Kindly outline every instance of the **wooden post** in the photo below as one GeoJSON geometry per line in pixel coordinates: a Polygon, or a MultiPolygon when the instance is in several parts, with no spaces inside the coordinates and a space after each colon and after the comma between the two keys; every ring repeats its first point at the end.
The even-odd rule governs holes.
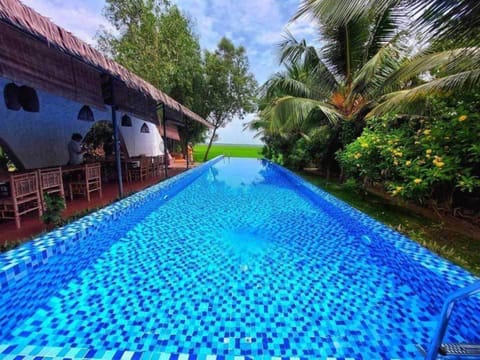
{"type": "Polygon", "coordinates": [[[166,108],[165,104],[161,104],[163,109],[162,114],[163,137],[164,147],[164,162],[165,178],[168,178],[168,162],[167,145],[166,126],[166,108]]]}
{"type": "Polygon", "coordinates": [[[110,81],[112,105],[111,107],[112,113],[112,120],[114,136],[114,147],[116,168],[118,180],[118,188],[119,196],[121,199],[124,195],[123,186],[122,170],[121,163],[119,137],[119,132],[117,119],[116,114],[117,107],[115,103],[115,96],[114,91],[113,80],[111,77],[110,81]]]}

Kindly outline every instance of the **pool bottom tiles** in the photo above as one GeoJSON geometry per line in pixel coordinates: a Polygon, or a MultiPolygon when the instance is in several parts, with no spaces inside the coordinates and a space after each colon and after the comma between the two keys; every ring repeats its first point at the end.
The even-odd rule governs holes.
{"type": "MultiPolygon", "coordinates": [[[[369,234],[369,242],[363,238],[365,227],[337,215],[339,210],[326,203],[314,203],[298,191],[286,177],[262,162],[233,162],[218,164],[165,203],[150,202],[120,221],[77,243],[63,255],[53,259],[45,269],[34,274],[11,289],[10,305],[16,314],[13,321],[2,320],[5,325],[0,343],[11,344],[90,349],[101,352],[106,350],[179,354],[191,354],[201,358],[211,354],[221,357],[250,356],[254,358],[289,357],[307,359],[422,359],[416,344],[428,345],[446,292],[453,290],[438,273],[430,271],[391,246],[377,244],[398,240],[393,232],[369,234]]],[[[478,302],[472,301],[453,320],[449,340],[478,339],[478,328],[461,320],[478,309],[478,302]]]]}

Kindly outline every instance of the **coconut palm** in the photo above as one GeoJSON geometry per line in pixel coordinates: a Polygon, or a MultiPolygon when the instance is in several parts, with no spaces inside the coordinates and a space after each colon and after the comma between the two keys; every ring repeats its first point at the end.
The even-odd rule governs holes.
{"type": "Polygon", "coordinates": [[[423,107],[418,103],[429,94],[467,87],[476,87],[480,82],[480,51],[478,47],[467,47],[434,52],[426,50],[411,57],[405,42],[405,29],[408,25],[404,19],[406,7],[412,0],[351,1],[347,0],[304,0],[295,18],[308,15],[320,24],[320,32],[326,45],[319,49],[310,46],[304,41],[298,41],[288,33],[281,45],[281,60],[287,70],[272,77],[263,87],[265,98],[271,101],[261,114],[262,119],[270,124],[270,132],[280,128],[289,129],[304,125],[308,131],[314,118],[327,120],[331,123],[342,121],[361,121],[367,116],[378,115],[391,111],[398,111],[418,113],[423,107]],[[421,80],[422,75],[436,70],[437,76],[421,80]],[[297,77],[298,70],[302,69],[303,77],[297,77]]]}
{"type": "Polygon", "coordinates": [[[408,17],[412,19],[411,25],[415,28],[422,28],[421,32],[423,37],[439,39],[452,39],[463,46],[478,46],[480,39],[480,3],[476,0],[349,0],[304,0],[293,19],[297,19],[304,16],[322,17],[323,21],[335,26],[341,25],[370,13],[378,14],[393,6],[399,9],[408,17]]]}

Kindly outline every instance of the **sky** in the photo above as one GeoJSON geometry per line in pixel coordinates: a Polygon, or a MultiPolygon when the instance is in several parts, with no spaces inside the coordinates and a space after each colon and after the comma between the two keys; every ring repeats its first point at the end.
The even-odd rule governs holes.
{"type": "MultiPolygon", "coordinates": [[[[192,20],[195,32],[198,36],[202,49],[214,50],[220,39],[225,36],[232,40],[236,46],[243,45],[246,49],[251,71],[255,76],[259,84],[263,84],[269,77],[281,69],[278,62],[278,45],[286,28],[299,39],[306,38],[313,38],[315,34],[315,27],[310,24],[308,20],[301,20],[294,23],[289,23],[299,4],[299,0],[171,0],[192,20]]],[[[95,35],[100,26],[111,28],[106,20],[102,15],[104,0],[21,0],[26,4],[91,45],[95,45],[95,35]]],[[[254,114],[250,114],[244,119],[235,119],[224,128],[219,130],[219,143],[245,144],[261,144],[260,140],[254,137],[254,133],[247,131],[243,131],[243,124],[254,118],[254,114]]]]}

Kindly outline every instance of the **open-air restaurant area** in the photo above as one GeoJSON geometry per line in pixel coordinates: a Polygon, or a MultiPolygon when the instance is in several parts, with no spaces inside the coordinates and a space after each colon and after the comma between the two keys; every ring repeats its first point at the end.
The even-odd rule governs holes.
{"type": "Polygon", "coordinates": [[[102,54],[70,33],[21,3],[13,0],[3,2],[0,8],[0,44],[2,51],[0,58],[0,246],[8,247],[54,226],[61,224],[144,188],[191,167],[193,160],[187,150],[190,128],[194,122],[210,127],[207,121],[150,84],[102,54]]]}

